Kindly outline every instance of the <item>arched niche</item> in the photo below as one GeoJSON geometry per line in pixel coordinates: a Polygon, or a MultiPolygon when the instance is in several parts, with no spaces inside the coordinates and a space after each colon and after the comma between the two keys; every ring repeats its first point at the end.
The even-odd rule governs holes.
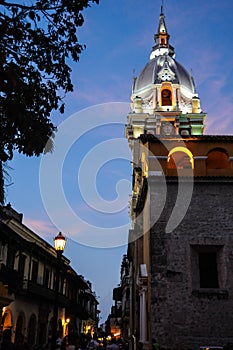
{"type": "Polygon", "coordinates": [[[26,326],[25,319],[25,315],[22,311],[18,316],[16,321],[15,328],[15,338],[14,342],[17,343],[21,340],[22,334],[24,337],[25,333],[26,326]]]}
{"type": "Polygon", "coordinates": [[[207,170],[228,169],[230,169],[230,165],[228,153],[224,149],[220,148],[215,148],[208,152],[208,157],[206,160],[206,166],[207,170]]]}
{"type": "Polygon", "coordinates": [[[173,171],[177,170],[192,169],[190,170],[194,169],[194,162],[192,153],[187,148],[183,147],[174,147],[169,153],[167,163],[167,169],[169,170],[173,170],[173,171]]]}
{"type": "Polygon", "coordinates": [[[161,105],[164,106],[171,106],[172,104],[172,93],[171,89],[167,88],[165,88],[161,90],[161,105]]]}
{"type": "Polygon", "coordinates": [[[34,314],[33,313],[30,317],[28,325],[28,342],[29,346],[33,347],[36,343],[36,332],[37,326],[36,315],[34,314]]]}

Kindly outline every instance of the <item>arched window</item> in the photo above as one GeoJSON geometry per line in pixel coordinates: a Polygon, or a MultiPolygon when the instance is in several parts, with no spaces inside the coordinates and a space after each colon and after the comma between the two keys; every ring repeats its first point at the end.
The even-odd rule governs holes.
{"type": "Polygon", "coordinates": [[[25,324],[25,315],[21,312],[18,317],[17,319],[15,331],[15,343],[18,343],[21,339],[22,336],[24,336],[25,324]]]}
{"type": "Polygon", "coordinates": [[[172,95],[170,90],[168,89],[163,89],[161,93],[162,101],[162,106],[168,106],[172,105],[172,95]]]}
{"type": "Polygon", "coordinates": [[[28,344],[32,347],[34,344],[35,346],[36,340],[36,317],[33,313],[33,315],[31,315],[28,326],[28,344]]]}
{"type": "Polygon", "coordinates": [[[161,38],[161,45],[164,46],[165,44],[165,39],[163,38],[161,38]]]}
{"type": "Polygon", "coordinates": [[[228,159],[229,158],[227,153],[224,149],[218,148],[212,150],[208,153],[208,157],[206,161],[206,165],[207,169],[229,169],[230,167],[230,163],[228,159]]]}

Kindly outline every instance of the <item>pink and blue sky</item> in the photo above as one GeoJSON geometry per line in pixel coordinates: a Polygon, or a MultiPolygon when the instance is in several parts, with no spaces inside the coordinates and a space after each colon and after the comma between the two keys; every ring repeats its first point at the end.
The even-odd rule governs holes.
{"type": "MultiPolygon", "coordinates": [[[[85,202],[79,187],[79,176],[80,165],[88,154],[98,145],[115,138],[124,139],[124,125],[130,100],[132,79],[134,74],[137,76],[148,61],[151,48],[154,44],[153,37],[157,30],[161,4],[161,0],[100,0],[100,4],[88,8],[84,13],[85,23],[79,30],[79,39],[81,43],[86,44],[86,48],[81,55],[80,60],[73,68],[74,92],[65,97],[66,106],[65,115],[53,114],[52,118],[55,124],[62,127],[64,120],[68,120],[70,116],[86,108],[95,111],[95,106],[104,103],[110,106],[113,101],[123,104],[121,122],[113,126],[107,124],[109,114],[109,123],[113,121],[111,111],[104,108],[104,118],[106,125],[97,127],[83,134],[81,138],[70,147],[63,164],[62,183],[66,199],[73,211],[93,227],[97,226],[110,230],[117,225],[130,226],[127,198],[130,194],[130,184],[124,191],[126,196],[119,196],[123,203],[117,214],[103,211],[99,213],[85,202]]],[[[175,47],[176,58],[188,71],[192,71],[203,111],[207,113],[205,134],[233,134],[233,79],[233,22],[232,18],[233,8],[232,0],[219,1],[215,0],[210,1],[164,0],[164,12],[171,45],[175,47]]],[[[72,267],[92,283],[93,289],[99,298],[102,321],[105,321],[112,304],[112,290],[120,282],[120,267],[122,256],[127,250],[126,244],[116,244],[103,248],[103,244],[83,244],[70,233],[72,223],[65,220],[66,213],[57,204],[56,193],[53,197],[58,217],[64,218],[64,233],[67,238],[67,246],[64,254],[71,260],[72,267]]],[[[7,200],[15,209],[24,214],[24,223],[50,243],[61,228],[49,216],[42,200],[39,178],[41,158],[26,158],[16,154],[9,166],[13,184],[7,188],[7,200]]],[[[127,155],[122,159],[114,155],[112,161],[107,161],[99,170],[95,178],[97,190],[105,202],[114,201],[119,194],[116,185],[123,180],[131,181],[131,166],[127,155]]],[[[86,112],[80,112],[76,132],[87,122],[86,112]]],[[[78,235],[89,235],[87,227],[81,223],[75,229],[78,235]]],[[[122,142],[122,147],[128,150],[126,141],[122,142]]],[[[93,175],[91,167],[87,178],[93,175]]],[[[91,157],[92,161],[97,162],[97,158],[91,157]]],[[[124,235],[127,237],[127,228],[124,235]]]]}

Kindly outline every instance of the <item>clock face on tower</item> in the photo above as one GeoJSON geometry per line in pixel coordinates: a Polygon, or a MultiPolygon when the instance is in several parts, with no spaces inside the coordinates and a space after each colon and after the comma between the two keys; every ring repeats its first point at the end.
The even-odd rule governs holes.
{"type": "Polygon", "coordinates": [[[161,129],[161,134],[166,136],[174,134],[174,127],[172,123],[168,122],[162,122],[161,129]]]}

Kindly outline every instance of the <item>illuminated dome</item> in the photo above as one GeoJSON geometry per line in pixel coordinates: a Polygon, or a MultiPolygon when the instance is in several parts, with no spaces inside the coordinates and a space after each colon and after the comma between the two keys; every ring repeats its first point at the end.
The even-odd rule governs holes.
{"type": "Polygon", "coordinates": [[[174,59],[168,55],[164,55],[153,58],[149,63],[148,62],[141,72],[135,82],[134,89],[134,94],[140,95],[140,90],[142,93],[145,88],[146,90],[146,95],[150,95],[150,87],[153,88],[154,84],[162,84],[163,81],[170,81],[174,84],[180,84],[181,94],[188,98],[192,98],[195,93],[195,88],[192,77],[188,73],[183,66],[174,59]]]}
{"type": "Polygon", "coordinates": [[[140,76],[134,78],[132,93],[132,108],[134,112],[138,112],[140,110],[144,113],[152,114],[156,111],[170,111],[179,110],[183,113],[190,113],[192,110],[192,102],[193,98],[198,99],[195,89],[193,78],[181,64],[176,61],[174,49],[169,43],[170,34],[168,34],[162,9],[161,10],[159,24],[157,34],[154,35],[155,44],[152,49],[150,56],[150,60],[142,70],[139,75],[140,76]],[[162,97],[165,93],[170,95],[170,102],[165,102],[162,97]],[[137,108],[140,104],[140,109],[137,108]]]}
{"type": "Polygon", "coordinates": [[[202,111],[199,98],[196,91],[193,78],[181,64],[176,61],[174,48],[169,43],[170,36],[167,31],[162,6],[159,20],[159,24],[157,32],[154,36],[155,43],[150,54],[150,59],[138,76],[133,78],[131,101],[131,111],[128,116],[128,123],[126,127],[126,134],[132,147],[135,139],[144,134],[158,135],[165,137],[176,135],[180,135],[184,137],[191,135],[203,135],[205,125],[204,124],[206,114],[202,111]]]}

